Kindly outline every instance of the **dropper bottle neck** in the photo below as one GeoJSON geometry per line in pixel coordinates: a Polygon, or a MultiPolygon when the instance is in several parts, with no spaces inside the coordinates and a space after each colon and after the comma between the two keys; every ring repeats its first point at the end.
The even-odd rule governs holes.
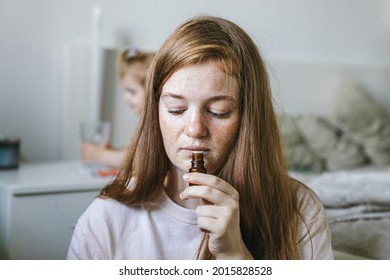
{"type": "Polygon", "coordinates": [[[193,152],[192,155],[191,167],[189,171],[190,172],[196,172],[207,173],[207,171],[204,165],[204,153],[202,152],[193,152]]]}

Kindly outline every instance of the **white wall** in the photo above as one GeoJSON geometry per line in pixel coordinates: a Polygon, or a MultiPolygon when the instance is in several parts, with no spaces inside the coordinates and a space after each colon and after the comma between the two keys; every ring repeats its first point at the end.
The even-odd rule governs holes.
{"type": "Polygon", "coordinates": [[[91,15],[93,6],[100,4],[103,10],[103,44],[110,47],[137,46],[144,49],[155,50],[173,29],[187,17],[204,13],[223,16],[236,22],[255,38],[266,57],[273,59],[297,61],[319,61],[355,64],[390,65],[390,0],[298,0],[294,1],[282,0],[239,0],[235,1],[213,0],[166,0],[162,1],[144,0],[140,1],[120,0],[95,1],[91,0],[0,0],[0,135],[9,136],[20,136],[22,140],[22,151],[27,160],[55,160],[61,158],[63,102],[64,50],[69,45],[88,45],[91,40],[91,15]]]}

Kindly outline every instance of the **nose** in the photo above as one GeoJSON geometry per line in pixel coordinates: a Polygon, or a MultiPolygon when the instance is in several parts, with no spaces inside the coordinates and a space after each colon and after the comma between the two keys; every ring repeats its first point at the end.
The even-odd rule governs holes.
{"type": "Polygon", "coordinates": [[[201,113],[202,112],[193,112],[190,116],[188,121],[185,125],[185,134],[190,137],[193,138],[200,138],[206,136],[208,132],[208,129],[206,121],[201,113]]]}

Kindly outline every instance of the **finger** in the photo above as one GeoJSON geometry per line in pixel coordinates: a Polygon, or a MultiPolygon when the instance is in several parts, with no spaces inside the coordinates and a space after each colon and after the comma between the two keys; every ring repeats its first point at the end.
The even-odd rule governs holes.
{"type": "Polygon", "coordinates": [[[198,217],[202,216],[203,217],[215,218],[215,219],[220,217],[222,213],[221,214],[221,209],[219,206],[211,205],[198,205],[196,209],[196,213],[198,217]]]}
{"type": "Polygon", "coordinates": [[[228,230],[229,225],[222,220],[213,218],[205,217],[198,217],[197,222],[198,226],[203,232],[207,232],[211,234],[215,234],[216,236],[215,237],[221,236],[225,233],[228,232],[229,228],[228,230]]]}
{"type": "Polygon", "coordinates": [[[234,204],[236,200],[232,197],[225,193],[215,188],[209,186],[197,185],[193,185],[195,186],[190,186],[185,189],[180,195],[180,198],[184,200],[187,199],[203,199],[209,202],[213,203],[217,205],[234,205],[234,204]]]}
{"type": "Polygon", "coordinates": [[[198,185],[212,186],[212,187],[217,189],[233,197],[238,196],[238,191],[225,181],[212,174],[208,174],[193,172],[195,173],[184,173],[183,178],[186,182],[198,185]]]}
{"type": "Polygon", "coordinates": [[[198,226],[201,230],[201,231],[209,233],[214,233],[215,231],[215,230],[217,219],[206,217],[198,217],[197,222],[198,226]]]}

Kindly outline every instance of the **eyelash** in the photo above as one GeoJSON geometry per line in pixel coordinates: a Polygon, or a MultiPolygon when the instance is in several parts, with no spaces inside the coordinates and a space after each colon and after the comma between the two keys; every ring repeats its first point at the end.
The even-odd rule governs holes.
{"type": "Polygon", "coordinates": [[[212,111],[208,111],[210,112],[208,113],[214,117],[222,119],[227,117],[229,114],[228,112],[219,114],[211,112],[212,111]]]}
{"type": "Polygon", "coordinates": [[[168,110],[168,114],[169,113],[173,115],[179,115],[183,113],[185,111],[183,110],[168,110]]]}
{"type": "MultiPolygon", "coordinates": [[[[212,111],[208,111],[208,113],[212,116],[216,118],[226,118],[229,114],[229,112],[219,114],[211,112],[212,111]]],[[[176,116],[181,114],[184,113],[185,110],[168,110],[168,114],[169,113],[176,116]]]]}

